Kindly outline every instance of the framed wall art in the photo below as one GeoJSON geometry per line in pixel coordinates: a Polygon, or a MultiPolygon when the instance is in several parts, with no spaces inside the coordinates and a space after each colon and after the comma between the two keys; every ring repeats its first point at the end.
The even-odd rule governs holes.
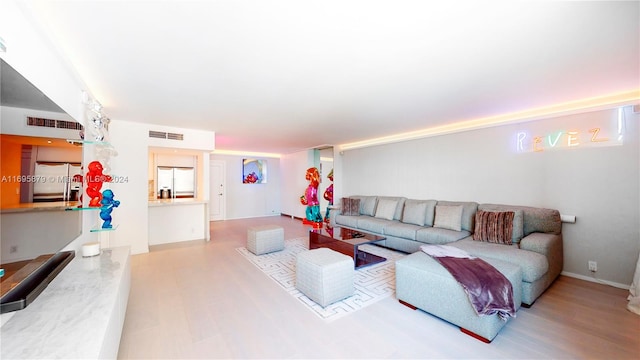
{"type": "Polygon", "coordinates": [[[267,183],[267,161],[258,159],[243,159],[242,168],[242,182],[246,184],[262,184],[267,183]]]}

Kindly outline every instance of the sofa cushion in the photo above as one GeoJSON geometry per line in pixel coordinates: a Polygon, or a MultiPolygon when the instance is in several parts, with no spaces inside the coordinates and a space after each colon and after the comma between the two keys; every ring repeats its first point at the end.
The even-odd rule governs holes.
{"type": "Polygon", "coordinates": [[[462,239],[471,235],[470,231],[456,231],[447,229],[432,227],[422,228],[416,232],[416,240],[423,243],[434,244],[444,244],[456,241],[462,239]]]}
{"type": "Polygon", "coordinates": [[[400,197],[382,196],[378,196],[377,199],[378,199],[378,203],[382,200],[388,200],[395,201],[397,205],[396,206],[393,216],[393,220],[401,220],[406,199],[405,197],[400,197]]]}
{"type": "Polygon", "coordinates": [[[427,201],[414,200],[406,200],[402,217],[402,222],[415,225],[424,226],[426,219],[428,203],[427,201]]]}
{"type": "Polygon", "coordinates": [[[367,216],[358,216],[357,227],[358,229],[378,234],[383,234],[385,227],[394,223],[394,221],[367,216]]]}
{"type": "Polygon", "coordinates": [[[375,214],[377,202],[377,197],[373,196],[366,196],[365,195],[364,200],[365,201],[361,200],[360,205],[360,214],[370,216],[374,216],[375,214]]]}
{"type": "Polygon", "coordinates": [[[523,273],[523,281],[529,282],[533,282],[539,279],[547,273],[549,266],[547,259],[544,255],[531,251],[519,249],[517,245],[506,246],[504,245],[475,241],[470,238],[467,238],[448,245],[457,247],[475,256],[492,258],[509,262],[520,266],[523,273]]]}
{"type": "Polygon", "coordinates": [[[423,226],[433,226],[435,214],[435,207],[438,201],[434,200],[424,200],[406,199],[404,209],[402,217],[402,222],[423,226]],[[423,205],[425,207],[423,215],[422,213],[422,209],[423,205]],[[420,218],[422,214],[424,217],[420,218]]]}
{"type": "Polygon", "coordinates": [[[461,224],[462,218],[463,207],[458,205],[451,206],[447,205],[436,205],[435,218],[433,227],[458,231],[462,230],[461,224]]]}
{"type": "Polygon", "coordinates": [[[380,198],[378,202],[375,213],[375,217],[388,220],[393,220],[396,209],[398,202],[395,200],[380,198]]]}
{"type": "Polygon", "coordinates": [[[461,224],[462,230],[465,230],[471,232],[474,230],[474,226],[475,214],[478,208],[478,204],[475,202],[464,202],[442,201],[438,201],[436,205],[462,205],[463,207],[462,219],[461,224]]]}
{"type": "Polygon", "coordinates": [[[476,213],[475,228],[473,235],[473,240],[510,245],[512,244],[513,220],[515,215],[513,211],[500,212],[494,211],[484,211],[480,210],[476,213]]]}
{"type": "Polygon", "coordinates": [[[355,216],[359,215],[360,203],[360,199],[350,198],[342,198],[342,215],[351,216],[355,216]]]}
{"type": "Polygon", "coordinates": [[[366,216],[349,216],[339,214],[335,216],[335,222],[337,226],[344,226],[352,228],[358,228],[358,219],[361,218],[366,218],[366,216]]]}
{"type": "Polygon", "coordinates": [[[416,234],[418,230],[423,229],[423,227],[417,225],[400,222],[395,222],[392,224],[387,225],[384,229],[384,235],[387,235],[405,239],[412,240],[416,241],[416,234]]]}

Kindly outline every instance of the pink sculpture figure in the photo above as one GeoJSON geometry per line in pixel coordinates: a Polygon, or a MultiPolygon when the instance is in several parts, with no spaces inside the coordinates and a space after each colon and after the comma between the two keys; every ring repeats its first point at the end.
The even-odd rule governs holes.
{"type": "Polygon", "coordinates": [[[101,201],[103,196],[101,192],[100,192],[103,182],[111,182],[112,179],[110,175],[103,174],[103,167],[101,163],[97,161],[92,161],[88,166],[89,170],[86,175],[86,181],[87,185],[86,190],[87,195],[90,197],[89,207],[101,207],[101,201]]]}
{"type": "Polygon", "coordinates": [[[331,222],[330,221],[330,206],[333,205],[333,168],[327,176],[327,177],[332,183],[326,188],[323,195],[324,199],[328,201],[328,204],[326,212],[324,221],[327,223],[331,222]]]}
{"type": "Polygon", "coordinates": [[[306,212],[306,219],[302,222],[308,225],[312,225],[315,227],[320,227],[320,225],[323,221],[319,208],[318,191],[320,176],[317,168],[314,167],[307,169],[305,179],[309,180],[309,184],[305,192],[305,194],[300,197],[300,200],[303,205],[307,205],[306,212]]]}

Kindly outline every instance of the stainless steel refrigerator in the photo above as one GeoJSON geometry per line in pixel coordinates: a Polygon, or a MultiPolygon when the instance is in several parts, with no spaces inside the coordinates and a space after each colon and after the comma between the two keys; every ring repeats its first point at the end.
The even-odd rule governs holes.
{"type": "Polygon", "coordinates": [[[157,169],[157,198],[194,198],[196,194],[195,193],[196,182],[195,175],[195,169],[191,167],[167,167],[159,166],[157,169]]]}
{"type": "Polygon", "coordinates": [[[82,178],[82,172],[81,165],[76,163],[38,162],[36,162],[35,166],[33,182],[33,202],[73,201],[77,201],[82,189],[82,183],[74,181],[74,175],[80,175],[82,178]]]}

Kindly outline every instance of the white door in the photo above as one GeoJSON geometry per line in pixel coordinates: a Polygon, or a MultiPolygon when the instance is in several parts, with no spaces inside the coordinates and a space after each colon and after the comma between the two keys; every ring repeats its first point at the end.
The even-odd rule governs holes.
{"type": "Polygon", "coordinates": [[[225,219],[225,201],[226,197],[225,184],[225,162],[221,160],[211,160],[210,163],[210,212],[209,210],[210,217],[210,221],[217,221],[225,219]]]}

